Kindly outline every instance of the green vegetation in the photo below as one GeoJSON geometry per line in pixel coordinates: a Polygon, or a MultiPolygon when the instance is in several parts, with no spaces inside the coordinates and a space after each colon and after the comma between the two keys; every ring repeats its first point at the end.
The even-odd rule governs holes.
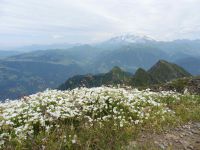
{"type": "Polygon", "coordinates": [[[154,80],[152,76],[147,72],[143,69],[141,68],[139,68],[136,72],[131,80],[131,85],[138,86],[136,87],[141,86],[147,86],[153,84],[154,84],[155,81],[154,80]]]}
{"type": "Polygon", "coordinates": [[[141,68],[138,69],[134,75],[132,75],[122,70],[118,67],[115,67],[110,71],[108,73],[96,75],[89,75],[75,76],[71,78],[68,79],[65,83],[58,87],[58,89],[62,90],[71,89],[84,86],[85,87],[96,87],[104,85],[111,85],[115,86],[119,84],[122,85],[126,85],[134,87],[149,87],[147,86],[163,83],[165,83],[174,79],[192,76],[186,71],[180,67],[175,64],[167,62],[163,60],[159,60],[153,67],[147,71],[141,68]]]}
{"type": "Polygon", "coordinates": [[[130,79],[132,75],[129,73],[125,72],[118,67],[114,67],[112,70],[107,73],[103,74],[93,75],[89,75],[75,76],[71,78],[70,78],[63,84],[58,87],[58,89],[62,90],[69,89],[73,89],[77,87],[98,87],[104,85],[115,85],[115,86],[119,84],[128,84],[128,82],[130,79]]]}
{"type": "MultiPolygon", "coordinates": [[[[20,52],[0,52],[0,67],[8,68],[15,71],[10,71],[10,73],[4,72],[7,77],[0,74],[0,85],[6,85],[0,87],[3,91],[0,91],[0,100],[4,100],[8,98],[12,99],[40,91],[41,91],[47,88],[56,88],[67,79],[75,75],[81,75],[90,73],[94,74],[105,73],[112,69],[115,66],[119,66],[129,72],[135,72],[140,67],[146,70],[160,59],[162,59],[177,63],[182,66],[191,73],[196,75],[200,72],[198,67],[199,65],[199,54],[197,54],[200,45],[198,41],[174,41],[167,43],[152,41],[145,43],[128,43],[124,44],[119,41],[117,43],[113,43],[109,46],[109,41],[93,45],[82,45],[71,47],[66,47],[66,49],[57,49],[52,45],[46,50],[39,50],[40,48],[36,46],[37,51],[27,52],[28,53],[20,52]],[[31,82],[35,82],[37,84],[32,84],[31,82]]],[[[163,80],[168,80],[177,76],[175,73],[168,76],[163,75],[167,70],[160,69],[156,74],[156,82],[162,83],[163,80]],[[160,76],[158,72],[161,72],[160,76]]],[[[155,81],[150,77],[146,76],[145,74],[145,81],[138,78],[127,82],[131,82],[136,86],[142,85],[143,86],[148,85],[155,81]]],[[[26,51],[31,49],[31,47],[27,47],[26,51]]],[[[93,85],[98,83],[92,83],[93,85]]]]}
{"type": "MultiPolygon", "coordinates": [[[[0,123],[2,124],[0,131],[1,136],[4,140],[2,149],[44,149],[53,150],[68,149],[73,150],[86,149],[90,150],[95,149],[126,149],[129,143],[139,137],[141,132],[147,132],[151,133],[156,132],[161,132],[187,122],[200,121],[200,95],[182,95],[175,93],[166,92],[158,93],[154,93],[147,91],[128,90],[107,88],[95,88],[93,89],[85,89],[75,90],[70,92],[48,91],[44,93],[38,93],[37,95],[28,97],[23,100],[9,103],[5,105],[1,105],[0,110],[4,115],[5,119],[0,117],[0,123]],[[72,114],[67,114],[69,110],[72,114]],[[82,99],[84,99],[84,103],[82,103],[82,99]],[[2,121],[6,119],[6,122],[2,121]],[[12,113],[14,110],[15,114],[12,113]]],[[[142,150],[148,145],[143,145],[142,150]]],[[[154,146],[150,144],[149,146],[154,146]]]]}
{"type": "Polygon", "coordinates": [[[34,62],[28,61],[30,62],[18,61],[0,61],[0,101],[7,99],[7,98],[12,99],[18,98],[27,95],[38,92],[38,91],[42,91],[48,88],[55,88],[59,85],[67,78],[73,75],[78,74],[81,70],[78,66],[74,64],[68,65],[67,66],[48,63],[38,62],[34,62]]]}
{"type": "Polygon", "coordinates": [[[159,61],[148,71],[150,74],[154,79],[157,83],[163,83],[164,80],[166,82],[171,80],[174,79],[178,78],[191,76],[192,75],[179,66],[175,64],[167,62],[168,61],[161,60],[159,61]]]}
{"type": "MultiPolygon", "coordinates": [[[[169,91],[169,90],[176,91],[180,93],[186,93],[199,94],[200,92],[200,76],[197,76],[193,77],[186,77],[172,80],[172,81],[162,84],[152,85],[148,87],[150,88],[154,91],[158,91],[162,90],[169,91]]],[[[141,89],[148,88],[146,87],[142,87],[141,89]]]]}

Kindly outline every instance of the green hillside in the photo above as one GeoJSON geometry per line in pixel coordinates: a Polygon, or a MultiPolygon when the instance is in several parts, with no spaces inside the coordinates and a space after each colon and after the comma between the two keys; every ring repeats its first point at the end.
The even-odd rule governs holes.
{"type": "Polygon", "coordinates": [[[69,79],[63,84],[57,88],[62,90],[71,89],[84,86],[85,87],[96,87],[104,85],[116,85],[118,84],[123,85],[127,85],[135,87],[139,87],[152,85],[156,84],[165,83],[171,80],[184,77],[187,77],[192,76],[189,73],[182,68],[177,65],[163,60],[159,60],[156,64],[147,71],[141,68],[138,69],[134,75],[131,75],[131,73],[128,73],[120,69],[119,67],[115,67],[110,71],[108,73],[95,75],[87,75],[75,76],[69,79]]]}
{"type": "Polygon", "coordinates": [[[21,61],[0,61],[0,100],[4,100],[8,98],[12,99],[31,94],[36,92],[45,90],[47,88],[55,88],[62,83],[65,79],[77,74],[78,74],[82,71],[80,67],[74,64],[68,65],[60,65],[48,63],[41,62],[21,61]]]}
{"type": "Polygon", "coordinates": [[[157,62],[153,67],[148,70],[149,74],[155,79],[155,82],[160,83],[166,82],[171,80],[174,79],[184,77],[191,76],[191,74],[186,71],[181,67],[175,64],[171,63],[168,62],[164,60],[161,60],[157,62]]]}
{"type": "Polygon", "coordinates": [[[148,72],[141,68],[140,68],[134,73],[136,74],[132,77],[131,84],[131,85],[136,86],[147,86],[155,83],[155,81],[153,77],[148,72]]]}
{"type": "Polygon", "coordinates": [[[176,79],[175,79],[164,84],[159,84],[150,86],[150,88],[154,91],[161,91],[159,90],[170,91],[168,90],[176,91],[182,93],[186,93],[199,94],[200,92],[200,76],[194,76],[196,77],[191,76],[193,77],[187,77],[176,79]]]}
{"type": "Polygon", "coordinates": [[[63,84],[59,86],[59,89],[63,90],[68,89],[72,89],[78,87],[97,87],[103,85],[114,85],[128,83],[129,79],[131,78],[131,74],[126,72],[125,72],[118,67],[114,67],[112,70],[107,73],[103,74],[93,75],[90,74],[86,75],[81,75],[75,76],[71,78],[70,78],[63,84]]]}
{"type": "MultiPolygon", "coordinates": [[[[19,96],[27,93],[29,94],[40,91],[46,88],[54,88],[58,86],[66,80],[75,75],[93,74],[97,74],[109,72],[114,66],[118,66],[126,71],[133,73],[136,72],[135,76],[123,84],[127,84],[133,86],[145,86],[151,84],[162,83],[178,77],[188,76],[189,74],[185,73],[181,68],[171,64],[161,63],[156,66],[156,70],[152,69],[148,70],[153,65],[160,59],[174,62],[178,59],[181,59],[180,63],[177,62],[180,66],[184,66],[190,73],[197,75],[199,71],[198,62],[198,55],[196,56],[197,60],[192,57],[188,57],[193,53],[185,53],[186,51],[181,52],[183,42],[163,43],[152,41],[146,43],[129,43],[111,47],[107,47],[103,44],[98,45],[81,45],[63,49],[45,50],[41,50],[19,54],[14,56],[12,55],[0,61],[0,66],[17,71],[19,77],[15,78],[11,81],[6,77],[3,74],[10,77],[15,76],[16,72],[5,72],[1,71],[0,78],[1,78],[0,85],[3,85],[2,80],[6,86],[2,87],[0,100],[7,98],[13,98],[13,92],[4,92],[15,87],[10,83],[15,83],[18,90],[14,90],[19,96]],[[21,92],[21,77],[24,82],[22,84],[24,89],[31,92],[21,92]],[[26,83],[32,82],[32,78],[37,79],[31,87],[26,85],[26,83]],[[140,67],[148,72],[139,73],[135,71],[140,67]],[[174,44],[177,45],[177,50],[173,49],[174,44]],[[181,58],[191,58],[189,59],[183,59],[181,58]],[[42,82],[37,82],[39,80],[42,82]]],[[[86,85],[95,86],[103,84],[110,84],[117,83],[122,84],[122,81],[114,80],[116,78],[105,77],[104,80],[101,75],[94,79],[90,79],[90,76],[83,80],[86,85]]],[[[78,86],[79,82],[76,83],[74,87],[78,86]]],[[[82,76],[77,78],[81,80],[82,76]]]]}

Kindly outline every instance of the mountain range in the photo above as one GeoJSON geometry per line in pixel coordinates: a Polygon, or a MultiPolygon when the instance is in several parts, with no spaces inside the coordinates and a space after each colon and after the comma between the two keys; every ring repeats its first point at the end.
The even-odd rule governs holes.
{"type": "Polygon", "coordinates": [[[67,66],[48,63],[40,62],[29,62],[17,61],[19,62],[11,61],[5,61],[1,62],[0,60],[1,67],[0,65],[0,99],[4,100],[8,98],[12,99],[27,95],[29,92],[29,94],[39,92],[37,91],[42,91],[48,88],[55,88],[61,83],[68,77],[78,74],[81,72],[81,68],[78,66],[74,64],[68,65],[67,66]]]}
{"type": "Polygon", "coordinates": [[[10,51],[4,50],[0,50],[0,59],[4,59],[11,56],[17,55],[22,53],[24,52],[16,51],[10,51]]]}
{"type": "Polygon", "coordinates": [[[85,87],[89,88],[94,87],[98,87],[103,85],[107,86],[120,84],[121,85],[126,85],[136,87],[147,86],[157,84],[165,83],[174,79],[176,79],[185,77],[189,77],[192,75],[189,73],[181,67],[175,64],[168,62],[164,60],[160,60],[147,71],[141,68],[138,69],[134,75],[130,73],[124,71],[118,67],[115,67],[111,69],[108,73],[95,75],[90,75],[92,74],[74,76],[74,77],[68,79],[65,83],[60,85],[58,88],[60,90],[66,90],[73,89],[79,87],[85,87]]]}
{"type": "Polygon", "coordinates": [[[114,66],[118,66],[127,72],[135,73],[139,67],[145,70],[149,70],[151,66],[161,59],[175,63],[187,70],[193,75],[197,75],[200,74],[200,40],[178,40],[165,42],[161,41],[157,41],[145,36],[137,36],[128,34],[126,35],[121,35],[99,43],[88,45],[84,45],[78,44],[67,46],[61,49],[53,47],[46,50],[35,49],[32,52],[27,46],[27,51],[18,53],[17,54],[11,53],[7,56],[1,58],[0,63],[0,99],[11,98],[16,98],[21,96],[30,94],[50,88],[56,88],[67,79],[75,75],[81,75],[90,73],[93,74],[98,74],[105,73],[112,69],[114,66]]]}

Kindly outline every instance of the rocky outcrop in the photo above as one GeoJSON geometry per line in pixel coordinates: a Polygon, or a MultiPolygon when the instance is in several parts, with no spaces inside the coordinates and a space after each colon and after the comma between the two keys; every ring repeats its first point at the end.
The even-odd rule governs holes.
{"type": "Polygon", "coordinates": [[[168,90],[176,91],[182,93],[198,94],[199,96],[200,92],[200,76],[196,76],[198,77],[188,77],[187,79],[187,77],[174,80],[169,82],[165,84],[155,85],[154,85],[149,88],[153,91],[170,91],[168,90]]]}
{"type": "Polygon", "coordinates": [[[189,92],[191,93],[200,94],[200,75],[199,77],[193,78],[190,80],[189,79],[188,87],[187,87],[189,92]]]}

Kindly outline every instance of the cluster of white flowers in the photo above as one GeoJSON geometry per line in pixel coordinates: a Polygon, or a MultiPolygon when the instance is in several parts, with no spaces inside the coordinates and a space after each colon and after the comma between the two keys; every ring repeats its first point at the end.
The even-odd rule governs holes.
{"type": "MultiPolygon", "coordinates": [[[[140,91],[136,89],[130,89],[106,87],[100,87],[96,88],[84,88],[76,89],[69,91],[48,90],[26,97],[24,97],[19,100],[6,101],[6,102],[0,104],[0,146],[4,144],[6,140],[8,140],[14,136],[19,139],[26,139],[27,137],[35,134],[37,127],[37,131],[41,129],[49,133],[53,128],[59,128],[60,122],[68,120],[74,120],[78,121],[83,122],[89,127],[96,123],[102,124],[107,121],[112,120],[114,121],[114,125],[121,127],[133,125],[137,125],[152,117],[159,115],[163,116],[166,114],[172,113],[160,99],[160,98],[170,96],[174,97],[178,99],[179,95],[173,92],[160,92],[158,93],[147,90],[140,91]]],[[[74,143],[75,139],[71,142],[74,143]]]]}

